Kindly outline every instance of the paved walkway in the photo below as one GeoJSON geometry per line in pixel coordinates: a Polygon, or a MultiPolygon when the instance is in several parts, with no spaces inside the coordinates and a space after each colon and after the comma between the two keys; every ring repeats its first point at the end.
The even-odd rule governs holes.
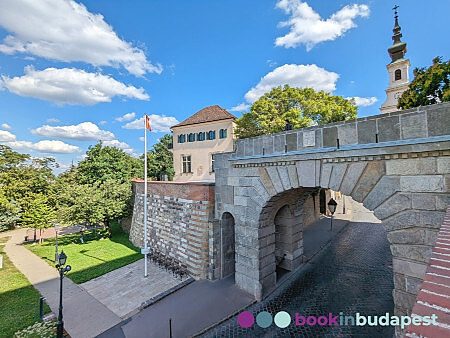
{"type": "MultiPolygon", "coordinates": [[[[83,337],[93,337],[97,335],[120,322],[121,318],[115,314],[81,287],[74,283],[68,278],[64,278],[63,287],[63,302],[64,326],[66,330],[72,338],[83,337]]],[[[4,250],[13,263],[27,278],[31,283],[45,298],[52,311],[58,315],[59,303],[59,275],[56,269],[51,267],[44,261],[19,244],[23,242],[27,229],[18,229],[4,235],[12,237],[5,245],[4,250]]]]}
{"type": "Polygon", "coordinates": [[[173,277],[172,273],[168,272],[151,262],[148,263],[148,277],[144,278],[144,259],[140,260],[79,285],[106,306],[119,317],[126,318],[137,312],[143,302],[151,299],[168,290],[178,286],[183,283],[177,278],[173,277]]]}

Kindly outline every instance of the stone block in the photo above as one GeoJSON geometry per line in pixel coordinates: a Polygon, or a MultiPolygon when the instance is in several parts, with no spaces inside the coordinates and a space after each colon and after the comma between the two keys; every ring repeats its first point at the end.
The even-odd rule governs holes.
{"type": "Polygon", "coordinates": [[[316,181],[316,165],[315,160],[308,160],[306,161],[300,161],[296,162],[297,172],[298,174],[299,186],[304,187],[315,187],[319,184],[316,181]]]}
{"type": "Polygon", "coordinates": [[[439,229],[443,223],[445,215],[445,212],[433,211],[418,211],[418,212],[420,216],[420,225],[423,227],[427,227],[437,229],[439,229]]]}
{"type": "Polygon", "coordinates": [[[315,148],[322,148],[323,146],[323,129],[321,128],[315,130],[315,148]]]}
{"type": "Polygon", "coordinates": [[[297,133],[297,150],[299,150],[303,149],[304,145],[303,147],[303,132],[299,131],[297,133]]]}
{"type": "Polygon", "coordinates": [[[424,263],[414,262],[407,260],[394,257],[393,258],[393,269],[394,273],[398,273],[406,275],[405,276],[405,277],[409,276],[417,278],[423,280],[426,270],[427,266],[428,265],[424,263]]]}
{"type": "Polygon", "coordinates": [[[378,140],[381,142],[391,141],[400,139],[400,130],[399,115],[384,117],[377,119],[378,140]]]}
{"type": "Polygon", "coordinates": [[[289,178],[291,183],[292,188],[297,188],[299,187],[299,183],[297,171],[296,165],[291,165],[287,166],[289,178]]]}
{"type": "Polygon", "coordinates": [[[240,157],[244,156],[245,146],[245,139],[243,140],[238,140],[236,143],[236,152],[235,150],[236,157],[240,157]]]}
{"type": "Polygon", "coordinates": [[[274,153],[283,153],[285,152],[285,148],[286,140],[285,134],[275,134],[274,136],[273,134],[274,140],[274,153]]]}
{"type": "Polygon", "coordinates": [[[338,126],[338,136],[340,144],[341,145],[348,145],[357,144],[358,142],[357,127],[356,128],[357,124],[356,122],[348,122],[346,123],[338,126]]]}
{"type": "Polygon", "coordinates": [[[288,152],[295,151],[297,150],[297,133],[295,132],[291,132],[286,134],[286,148],[288,152]]]}
{"type": "Polygon", "coordinates": [[[400,115],[401,131],[402,139],[407,139],[422,138],[427,137],[426,119],[426,115],[424,112],[422,113],[404,114],[400,115]]]}
{"type": "Polygon", "coordinates": [[[272,135],[266,135],[262,137],[263,149],[263,153],[266,154],[270,154],[274,152],[273,147],[273,143],[274,139],[273,139],[272,135]]]}
{"type": "Polygon", "coordinates": [[[253,154],[253,138],[248,138],[244,139],[244,156],[252,156],[253,154]]]}
{"type": "Polygon", "coordinates": [[[448,106],[444,107],[445,106],[434,106],[427,109],[427,122],[428,136],[430,137],[434,136],[449,135],[450,115],[448,111],[448,106]]]}
{"type": "Polygon", "coordinates": [[[394,273],[394,287],[396,290],[405,291],[406,293],[406,279],[404,275],[402,274],[394,273]]]}
{"type": "Polygon", "coordinates": [[[399,175],[403,176],[414,175],[432,175],[437,173],[437,162],[435,157],[428,157],[424,158],[416,158],[404,159],[390,160],[386,161],[386,175],[399,175]]]}
{"type": "Polygon", "coordinates": [[[385,161],[373,161],[369,162],[354,190],[352,197],[356,202],[362,202],[382,176],[385,174],[385,161]]]}
{"type": "Polygon", "coordinates": [[[407,192],[445,192],[445,188],[444,177],[441,175],[424,175],[420,176],[400,176],[400,190],[407,192]]]}
{"type": "Polygon", "coordinates": [[[234,204],[236,205],[247,206],[247,199],[249,198],[241,196],[236,196],[235,194],[234,199],[234,204]]]}
{"type": "Polygon", "coordinates": [[[389,232],[391,231],[408,228],[417,226],[420,222],[421,217],[420,212],[411,210],[406,210],[408,211],[403,211],[388,218],[389,219],[382,220],[382,224],[385,230],[389,232]]]}
{"type": "Polygon", "coordinates": [[[415,303],[415,295],[397,290],[393,290],[393,295],[395,306],[406,312],[410,314],[412,310],[415,303]]]}
{"type": "Polygon", "coordinates": [[[376,125],[376,120],[374,119],[371,119],[363,121],[358,121],[357,124],[357,129],[358,143],[360,144],[375,143],[376,141],[376,136],[377,132],[376,125]]]}
{"type": "MultiPolygon", "coordinates": [[[[377,183],[364,200],[363,202],[364,206],[370,210],[374,210],[382,203],[388,198],[396,192],[400,190],[399,178],[395,177],[383,176],[377,183]]],[[[378,216],[376,215],[379,219],[383,219],[378,216]]],[[[411,204],[409,200],[409,208],[411,204]]]]}
{"type": "MultiPolygon", "coordinates": [[[[395,214],[404,210],[408,210],[412,208],[411,196],[408,194],[396,193],[392,195],[374,210],[374,214],[379,220],[385,219],[395,214]]],[[[368,199],[371,195],[369,193],[368,199]]],[[[387,193],[391,193],[388,190],[387,193]]],[[[375,191],[376,187],[372,192],[375,191]]]]}
{"type": "Polygon", "coordinates": [[[277,167],[273,166],[266,168],[267,172],[268,175],[272,184],[275,189],[276,193],[280,193],[280,192],[284,191],[278,172],[277,167]]]}
{"type": "Polygon", "coordinates": [[[329,185],[331,173],[333,165],[330,163],[326,163],[321,166],[320,182],[320,187],[325,188],[329,188],[329,185]]]}
{"type": "Polygon", "coordinates": [[[289,176],[288,172],[288,168],[285,166],[280,166],[278,167],[277,168],[279,177],[282,184],[284,190],[290,190],[292,187],[289,176]]]}
{"type": "Polygon", "coordinates": [[[268,200],[270,196],[260,178],[254,178],[252,181],[252,185],[253,187],[261,198],[262,199],[265,201],[267,201],[268,200]]]}
{"type": "Polygon", "coordinates": [[[406,292],[416,295],[417,295],[419,291],[422,284],[422,280],[420,279],[415,278],[407,276],[406,279],[406,292]]]}
{"type": "Polygon", "coordinates": [[[259,170],[259,174],[261,181],[269,195],[272,196],[276,195],[277,191],[276,191],[274,186],[265,167],[260,167],[259,170]]]}
{"type": "Polygon", "coordinates": [[[260,137],[256,138],[255,137],[253,144],[253,155],[263,155],[263,147],[262,138],[260,137]]]}
{"type": "Polygon", "coordinates": [[[437,173],[440,174],[449,174],[450,172],[450,156],[442,156],[444,157],[437,158],[437,173]]]}
{"type": "Polygon", "coordinates": [[[269,275],[262,279],[261,283],[262,287],[262,291],[264,295],[266,293],[270,290],[276,285],[276,273],[273,273],[269,275]]]}
{"type": "Polygon", "coordinates": [[[402,258],[428,264],[430,257],[431,259],[432,247],[421,245],[391,245],[391,251],[394,257],[402,258]]]}
{"type": "Polygon", "coordinates": [[[323,146],[324,148],[333,147],[337,147],[337,143],[338,135],[337,127],[330,127],[328,128],[323,128],[322,133],[323,131],[323,146]]]}
{"type": "Polygon", "coordinates": [[[436,198],[435,194],[431,193],[413,193],[412,195],[411,193],[412,201],[412,208],[416,210],[436,210],[436,198]]]}
{"type": "Polygon", "coordinates": [[[449,195],[445,194],[440,194],[435,196],[436,198],[436,210],[439,211],[446,211],[447,207],[450,203],[450,199],[449,195]]]}
{"type": "Polygon", "coordinates": [[[333,164],[331,175],[330,177],[329,188],[335,191],[339,191],[340,190],[340,186],[344,176],[347,169],[347,164],[341,163],[339,164],[333,164]]]}
{"type": "Polygon", "coordinates": [[[349,165],[346,173],[342,181],[342,183],[340,189],[343,195],[350,195],[359,179],[367,164],[366,162],[356,162],[358,163],[353,163],[349,165]]]}
{"type": "Polygon", "coordinates": [[[315,131],[313,130],[309,131],[303,131],[303,140],[302,144],[304,148],[311,147],[315,147],[316,145],[316,140],[315,131]]]}

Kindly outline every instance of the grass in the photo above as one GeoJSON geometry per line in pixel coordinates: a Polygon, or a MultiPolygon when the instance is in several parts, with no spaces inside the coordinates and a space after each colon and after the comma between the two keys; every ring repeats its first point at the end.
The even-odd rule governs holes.
{"type": "MultiPolygon", "coordinates": [[[[0,246],[0,252],[3,256],[3,267],[0,271],[0,337],[12,337],[15,332],[23,329],[35,323],[39,318],[39,304],[40,294],[30,283],[27,279],[12,263],[3,251],[3,246],[0,246]]],[[[44,302],[44,313],[50,313],[50,308],[44,302]]]]}
{"type": "Polygon", "coordinates": [[[3,244],[5,244],[10,238],[10,236],[8,236],[0,238],[0,245],[3,244]]]}
{"type": "MultiPolygon", "coordinates": [[[[89,231],[84,232],[84,244],[80,240],[80,234],[74,234],[58,237],[59,253],[62,249],[67,256],[67,260],[66,264],[70,265],[72,269],[67,275],[71,280],[78,284],[83,283],[111,271],[141,259],[140,249],[136,248],[129,240],[127,234],[123,232],[119,224],[115,222],[111,224],[112,238],[107,238],[103,230],[89,231]]],[[[27,243],[26,247],[38,256],[47,261],[49,265],[54,266],[55,248],[55,243],[54,239],[49,239],[44,241],[41,245],[27,243]]]]}

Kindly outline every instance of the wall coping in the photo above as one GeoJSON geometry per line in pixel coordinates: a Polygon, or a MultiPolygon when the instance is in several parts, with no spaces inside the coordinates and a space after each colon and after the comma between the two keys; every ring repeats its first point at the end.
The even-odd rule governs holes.
{"type": "MultiPolygon", "coordinates": [[[[163,184],[172,185],[183,185],[202,186],[214,186],[216,182],[208,181],[187,181],[183,182],[177,181],[149,181],[146,183],[151,184],[158,184],[165,185],[163,184]]],[[[144,179],[136,178],[134,178],[130,180],[132,181],[131,182],[141,183],[145,183],[144,179]]]]}

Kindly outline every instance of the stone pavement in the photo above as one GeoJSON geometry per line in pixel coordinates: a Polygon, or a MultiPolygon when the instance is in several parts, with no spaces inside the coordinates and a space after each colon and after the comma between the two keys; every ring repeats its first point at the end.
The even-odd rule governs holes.
{"type": "Polygon", "coordinates": [[[124,318],[128,317],[138,311],[143,302],[151,299],[170,289],[176,288],[182,284],[181,280],[175,277],[170,273],[160,268],[152,262],[148,262],[148,277],[144,278],[144,259],[140,260],[79,285],[106,306],[119,317],[124,318]]]}
{"type": "MultiPolygon", "coordinates": [[[[120,322],[121,318],[115,314],[81,287],[73,282],[68,278],[64,278],[63,285],[63,305],[64,327],[72,338],[83,337],[92,337],[104,331],[120,322]]],[[[19,229],[7,233],[11,238],[6,244],[4,250],[13,263],[27,278],[31,283],[45,298],[52,311],[58,315],[59,303],[59,275],[56,269],[52,267],[21,245],[24,239],[27,229],[19,229]]]]}

